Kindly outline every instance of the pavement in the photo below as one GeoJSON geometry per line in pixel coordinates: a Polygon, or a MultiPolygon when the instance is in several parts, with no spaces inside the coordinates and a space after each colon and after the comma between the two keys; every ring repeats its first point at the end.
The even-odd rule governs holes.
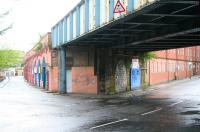
{"type": "MultiPolygon", "coordinates": [[[[144,89],[139,89],[132,91],[128,91],[115,94],[111,95],[107,95],[101,94],[97,95],[87,94],[66,94],[67,96],[76,97],[82,97],[99,98],[103,98],[101,99],[106,98],[130,98],[134,96],[137,97],[144,96],[148,94],[148,93],[152,91],[161,89],[171,87],[182,84],[182,83],[189,82],[192,80],[196,80],[200,79],[200,77],[198,74],[197,76],[193,76],[190,80],[190,78],[181,79],[179,80],[175,80],[165,83],[163,83],[155,85],[150,86],[144,89]]],[[[60,94],[58,93],[53,93],[56,94],[60,94]]]]}
{"type": "Polygon", "coordinates": [[[1,104],[0,111],[0,132],[76,132],[143,132],[199,132],[200,128],[200,79],[196,77],[190,80],[188,79],[155,86],[145,91],[138,91],[123,93],[111,96],[100,96],[76,95],[61,95],[44,92],[27,84],[22,77],[14,77],[0,89],[0,100],[1,104]]]}

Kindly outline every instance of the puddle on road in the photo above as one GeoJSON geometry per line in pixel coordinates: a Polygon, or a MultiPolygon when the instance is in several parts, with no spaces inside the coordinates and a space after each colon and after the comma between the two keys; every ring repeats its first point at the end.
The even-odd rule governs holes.
{"type": "Polygon", "coordinates": [[[196,110],[192,111],[181,112],[180,114],[183,115],[191,115],[200,114],[200,111],[196,110]]]}
{"type": "Polygon", "coordinates": [[[196,126],[200,126],[200,119],[199,118],[195,118],[193,119],[194,121],[194,125],[196,126]]]}
{"type": "Polygon", "coordinates": [[[126,102],[123,100],[108,100],[107,103],[118,104],[126,102]]]}
{"type": "Polygon", "coordinates": [[[194,109],[199,108],[197,107],[184,107],[182,108],[194,109]]]}
{"type": "Polygon", "coordinates": [[[86,101],[91,103],[95,102],[97,102],[101,101],[97,99],[94,99],[86,101]]]}
{"type": "Polygon", "coordinates": [[[119,99],[105,99],[98,102],[99,103],[105,105],[110,105],[108,106],[113,105],[128,105],[131,103],[127,100],[119,99]]]}

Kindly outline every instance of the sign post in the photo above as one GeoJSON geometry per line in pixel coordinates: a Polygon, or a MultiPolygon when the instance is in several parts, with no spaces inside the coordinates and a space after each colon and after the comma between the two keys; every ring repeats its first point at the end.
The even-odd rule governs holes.
{"type": "Polygon", "coordinates": [[[121,13],[125,12],[125,9],[123,5],[120,1],[121,0],[118,0],[115,6],[113,13],[121,13]]]}

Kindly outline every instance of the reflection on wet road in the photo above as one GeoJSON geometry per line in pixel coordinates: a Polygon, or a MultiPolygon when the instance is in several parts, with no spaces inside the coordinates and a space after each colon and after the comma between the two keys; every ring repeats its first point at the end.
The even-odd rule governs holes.
{"type": "Polygon", "coordinates": [[[179,83],[175,85],[167,85],[161,89],[149,90],[147,94],[142,96],[130,96],[122,98],[117,97],[109,98],[98,98],[94,96],[89,97],[87,96],[83,96],[65,95],[63,96],[55,94],[43,92],[38,89],[32,87],[25,83],[22,78],[12,78],[8,84],[3,88],[0,89],[0,100],[1,104],[0,111],[0,131],[3,132],[17,131],[22,132],[65,132],[88,132],[92,131],[96,132],[103,131],[110,132],[108,131],[117,132],[191,132],[200,132],[200,80],[196,79],[179,83]]]}

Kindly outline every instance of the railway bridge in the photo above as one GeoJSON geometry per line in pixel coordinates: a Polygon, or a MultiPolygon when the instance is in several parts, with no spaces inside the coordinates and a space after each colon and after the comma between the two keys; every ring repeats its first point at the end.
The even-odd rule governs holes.
{"type": "Polygon", "coordinates": [[[52,48],[58,50],[59,74],[59,89],[62,94],[66,92],[89,93],[109,92],[113,90],[118,92],[122,91],[128,87],[130,74],[127,72],[130,67],[132,58],[137,58],[137,53],[144,52],[195,46],[200,45],[200,11],[199,0],[81,0],[81,2],[75,7],[54,26],[52,28],[52,48]],[[115,14],[116,6],[120,6],[117,13],[115,14]],[[121,4],[117,5],[119,1],[121,4]]]}

